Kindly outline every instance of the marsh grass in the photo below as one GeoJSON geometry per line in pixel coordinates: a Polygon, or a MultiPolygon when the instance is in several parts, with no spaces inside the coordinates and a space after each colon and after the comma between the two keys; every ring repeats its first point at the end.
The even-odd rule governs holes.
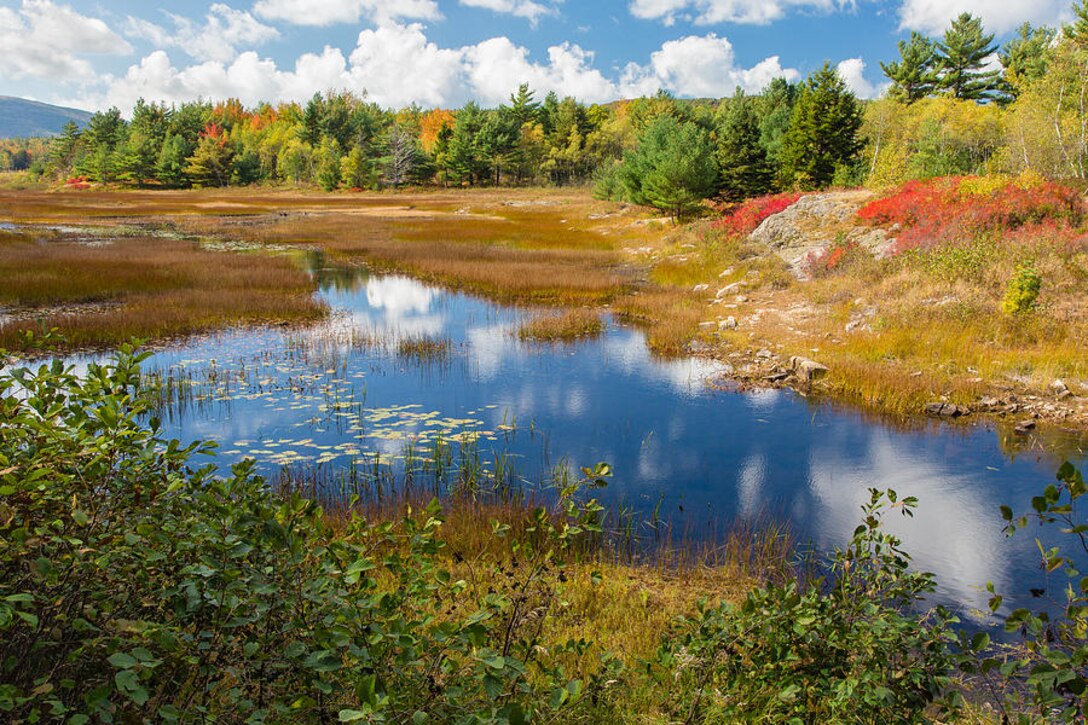
{"type": "Polygon", "coordinates": [[[449,361],[453,353],[453,344],[449,339],[423,335],[417,335],[399,339],[396,346],[396,353],[398,357],[419,364],[440,363],[449,361]]]}
{"type": "Polygon", "coordinates": [[[572,342],[580,340],[598,338],[603,332],[605,327],[600,315],[589,310],[575,309],[562,312],[534,316],[522,322],[517,331],[518,338],[523,341],[542,342],[572,342]]]}
{"type": "Polygon", "coordinates": [[[40,236],[22,233],[0,245],[0,304],[18,313],[0,325],[0,347],[16,350],[22,346],[21,330],[58,328],[70,347],[110,346],[135,338],[161,339],[238,325],[290,323],[314,320],[326,314],[326,308],[312,297],[312,280],[289,259],[280,256],[210,252],[190,242],[162,238],[125,236],[90,245],[62,234],[40,236]]]}

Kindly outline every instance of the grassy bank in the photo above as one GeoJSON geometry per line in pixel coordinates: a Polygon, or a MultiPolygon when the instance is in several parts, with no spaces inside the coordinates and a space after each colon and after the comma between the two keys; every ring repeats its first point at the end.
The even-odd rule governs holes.
{"type": "MultiPolygon", "coordinates": [[[[552,304],[577,311],[525,328],[527,339],[592,335],[592,315],[605,309],[645,327],[651,347],[662,355],[699,351],[732,364],[738,378],[756,386],[783,379],[791,356],[811,357],[831,369],[824,379],[804,389],[898,415],[916,415],[935,400],[978,411],[989,398],[1010,416],[1046,417],[1073,427],[1088,426],[1083,340],[1088,338],[1083,289],[1087,279],[1081,215],[1058,213],[1080,198],[1060,192],[1009,192],[1012,181],[981,181],[925,195],[916,190],[844,194],[845,216],[801,220],[798,232],[827,240],[804,264],[804,280],[774,247],[748,236],[765,218],[791,208],[801,196],[793,194],[752,201],[718,219],[675,227],[632,208],[593,200],[582,190],[490,190],[349,194],[252,190],[184,192],[0,192],[2,219],[18,224],[83,224],[165,229],[189,238],[227,240],[256,248],[321,250],[336,263],[395,270],[513,304],[552,304]],[[1039,274],[1042,291],[1027,309],[1012,315],[1001,309],[1012,279],[1026,266],[1039,274]],[[881,228],[908,240],[879,259],[851,240],[881,228]],[[1050,386],[1060,378],[1071,395],[1058,401],[1050,386]],[[858,214],[869,203],[885,217],[858,214]],[[929,208],[936,213],[918,220],[916,211],[929,208]],[[934,217],[950,222],[931,231],[934,217]]],[[[245,254],[244,263],[174,240],[119,239],[107,247],[64,243],[33,249],[9,233],[0,253],[28,277],[21,293],[7,292],[6,304],[48,311],[46,324],[60,326],[76,344],[116,341],[128,333],[159,337],[243,322],[304,319],[321,313],[305,297],[307,281],[284,259],[245,254]],[[118,270],[112,275],[48,281],[73,267],[118,270]],[[167,289],[179,299],[162,305],[167,289]]],[[[2,334],[11,346],[17,325],[7,324],[2,334]]]]}

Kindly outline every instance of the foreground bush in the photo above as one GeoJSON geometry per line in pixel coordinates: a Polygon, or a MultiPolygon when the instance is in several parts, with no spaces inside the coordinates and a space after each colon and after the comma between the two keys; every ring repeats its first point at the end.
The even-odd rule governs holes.
{"type": "Polygon", "coordinates": [[[60,364],[0,373],[0,713],[5,721],[64,719],[68,722],[205,721],[525,722],[536,714],[573,721],[600,683],[568,677],[563,662],[583,655],[587,642],[541,648],[536,645],[550,618],[565,547],[582,531],[595,528],[597,508],[573,504],[574,488],[564,492],[565,513],[561,523],[541,510],[533,514],[535,536],[518,544],[516,572],[494,559],[474,562],[484,587],[457,577],[443,562],[438,505],[394,523],[372,523],[356,517],[335,531],[312,501],[273,494],[247,463],[235,466],[226,479],[189,465],[200,446],[181,447],[158,436],[158,421],[140,422],[146,411],[137,386],[141,356],[126,347],[110,365],[91,365],[83,376],[60,364]]]}
{"type": "Polygon", "coordinates": [[[939,609],[922,618],[911,608],[936,586],[933,575],[909,570],[909,556],[899,548],[899,540],[881,531],[881,520],[889,505],[909,515],[915,501],[873,491],[870,503],[864,508],[865,523],[857,529],[848,547],[834,555],[830,577],[804,589],[793,583],[754,590],[739,607],[727,604],[703,610],[695,620],[681,622],[678,635],[664,644],[656,664],[658,677],[676,677],[680,683],[674,709],[687,722],[916,722],[947,687],[956,662],[950,649],[952,617],[939,609]]]}

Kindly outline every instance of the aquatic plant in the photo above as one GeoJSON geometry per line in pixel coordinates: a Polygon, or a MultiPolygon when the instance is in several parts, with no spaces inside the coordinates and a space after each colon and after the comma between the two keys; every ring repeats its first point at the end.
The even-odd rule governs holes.
{"type": "Polygon", "coordinates": [[[570,342],[578,340],[598,337],[604,332],[604,325],[599,314],[588,310],[576,309],[564,312],[533,316],[525,321],[518,327],[517,334],[518,338],[524,341],[551,342],[570,342]]]}

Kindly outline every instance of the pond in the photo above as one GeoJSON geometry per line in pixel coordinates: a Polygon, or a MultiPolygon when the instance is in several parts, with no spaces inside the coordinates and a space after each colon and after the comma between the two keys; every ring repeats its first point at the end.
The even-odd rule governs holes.
{"type": "Polygon", "coordinates": [[[572,345],[545,345],[518,340],[515,329],[530,311],[505,307],[394,275],[317,268],[320,292],[333,311],[330,320],[307,329],[240,330],[198,339],[157,352],[147,365],[164,383],[166,433],[172,437],[218,441],[221,466],[252,456],[263,473],[274,475],[285,466],[318,468],[331,475],[371,465],[376,455],[403,466],[405,457],[426,459],[436,448],[465,449],[450,455],[455,465],[473,465],[533,484],[547,481],[557,471],[604,461],[614,466],[614,478],[599,494],[604,503],[674,524],[677,539],[703,540],[738,518],[772,515],[789,520],[798,538],[826,551],[846,543],[857,523],[869,487],[891,488],[921,500],[914,519],[892,518],[890,528],[903,538],[918,567],[937,573],[941,587],[936,599],[969,615],[987,605],[983,585],[991,580],[1013,606],[1025,602],[1028,588],[1043,586],[1033,531],[1008,540],[1002,532],[1001,503],[1023,512],[1070,452],[1084,462],[1076,441],[1067,440],[1061,453],[1039,446],[1014,454],[1002,445],[1003,436],[993,428],[928,423],[900,426],[853,410],[813,402],[787,389],[740,393],[721,389],[719,363],[700,359],[661,360],[651,355],[640,330],[611,322],[601,338],[572,345]]]}

